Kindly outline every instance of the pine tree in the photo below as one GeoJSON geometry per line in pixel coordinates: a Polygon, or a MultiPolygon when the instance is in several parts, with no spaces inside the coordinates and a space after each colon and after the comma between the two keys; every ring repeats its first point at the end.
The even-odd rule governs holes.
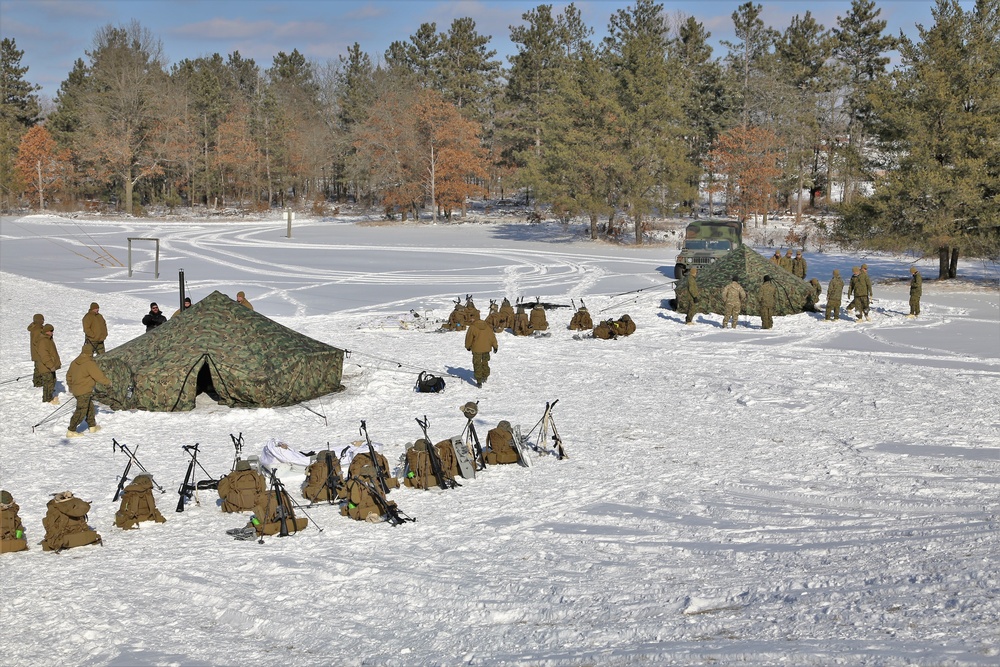
{"type": "Polygon", "coordinates": [[[1000,11],[994,0],[978,0],[973,11],[964,11],[957,0],[938,0],[932,12],[934,23],[931,27],[918,26],[919,40],[901,39],[902,64],[887,83],[875,89],[870,96],[872,110],[879,119],[880,152],[888,156],[886,175],[876,183],[874,196],[848,209],[838,230],[842,238],[866,247],[899,250],[917,249],[940,255],[940,278],[956,277],[959,253],[995,258],[1000,251],[1000,148],[996,140],[1000,124],[1000,11]]]}
{"type": "Polygon", "coordinates": [[[886,21],[878,18],[882,10],[875,8],[875,0],[852,0],[851,10],[846,17],[838,17],[838,24],[832,31],[834,41],[833,52],[844,72],[843,77],[847,86],[846,103],[848,119],[848,145],[843,151],[842,164],[844,187],[844,201],[850,202],[862,181],[871,180],[871,166],[868,159],[868,138],[870,134],[870,127],[874,121],[869,96],[873,88],[884,80],[889,59],[886,53],[896,47],[896,39],[890,35],[885,35],[886,21]]]}
{"type": "Polygon", "coordinates": [[[617,164],[614,170],[617,203],[633,219],[636,244],[642,244],[645,216],[657,206],[692,199],[691,174],[694,169],[688,158],[683,138],[684,118],[678,95],[681,86],[675,76],[680,71],[667,65],[668,48],[667,27],[662,14],[663,6],[648,0],[638,0],[634,6],[617,12],[612,16],[604,43],[604,55],[615,81],[615,94],[622,114],[613,132],[618,139],[617,164]]]}
{"type": "Polygon", "coordinates": [[[9,206],[17,189],[17,177],[14,162],[21,139],[25,133],[35,122],[40,110],[38,100],[35,94],[39,87],[26,81],[24,77],[29,67],[19,65],[24,52],[16,47],[14,39],[4,38],[0,42],[0,196],[9,206]]]}
{"type": "Polygon", "coordinates": [[[490,37],[478,34],[474,20],[465,17],[455,19],[442,40],[437,72],[439,77],[437,89],[468,118],[481,122],[487,117],[489,99],[501,64],[493,59],[497,52],[488,48],[490,37]]]}
{"type": "MultiPolygon", "coordinates": [[[[692,17],[688,17],[677,29],[678,35],[671,43],[673,58],[682,72],[681,81],[685,87],[681,97],[685,120],[689,159],[697,168],[690,185],[696,196],[700,186],[701,174],[706,174],[708,179],[709,203],[709,215],[714,215],[714,203],[710,195],[714,190],[712,180],[714,175],[707,168],[708,154],[717,137],[732,123],[734,100],[719,62],[712,57],[712,49],[708,42],[711,35],[703,26],[692,17]]],[[[693,208],[696,202],[690,201],[685,208],[693,208]]]]}
{"type": "Polygon", "coordinates": [[[773,29],[765,25],[761,17],[762,5],[746,2],[733,12],[732,16],[737,42],[723,40],[722,44],[728,47],[730,52],[726,59],[729,65],[729,73],[734,78],[738,107],[740,111],[742,125],[746,127],[752,122],[760,122],[759,105],[769,101],[769,96],[761,93],[770,81],[768,74],[773,45],[778,35],[773,29]]]}

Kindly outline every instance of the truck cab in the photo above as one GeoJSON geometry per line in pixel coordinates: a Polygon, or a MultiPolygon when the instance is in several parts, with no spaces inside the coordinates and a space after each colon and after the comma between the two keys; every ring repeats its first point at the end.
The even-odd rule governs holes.
{"type": "Polygon", "coordinates": [[[742,245],[742,223],[738,221],[706,220],[691,223],[686,228],[683,246],[677,258],[674,273],[675,278],[679,279],[692,267],[703,267],[708,265],[742,245]]]}

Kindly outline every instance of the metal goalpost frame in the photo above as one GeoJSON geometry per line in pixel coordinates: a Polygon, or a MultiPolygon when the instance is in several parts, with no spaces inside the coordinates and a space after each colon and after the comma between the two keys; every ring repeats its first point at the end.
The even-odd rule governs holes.
{"type": "Polygon", "coordinates": [[[155,241],[154,279],[158,279],[159,275],[160,238],[138,237],[127,237],[128,247],[128,276],[132,277],[133,273],[132,252],[132,241],[155,241]]]}

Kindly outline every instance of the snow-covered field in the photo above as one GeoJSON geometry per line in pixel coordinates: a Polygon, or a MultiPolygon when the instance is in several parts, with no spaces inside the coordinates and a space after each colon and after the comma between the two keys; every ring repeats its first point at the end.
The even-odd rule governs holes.
{"type": "Polygon", "coordinates": [[[676,246],[628,247],[588,241],[577,226],[516,224],[366,225],[354,220],[296,220],[291,239],[282,220],[245,222],[98,220],[31,216],[0,219],[0,380],[24,379],[0,384],[0,483],[19,502],[32,550],[0,557],[0,665],[641,665],[694,664],[807,665],[998,665],[1000,654],[1000,302],[996,264],[962,263],[963,280],[937,284],[933,263],[920,263],[925,277],[922,317],[906,320],[908,264],[904,258],[808,252],[809,274],[826,284],[832,270],[866,261],[877,283],[871,323],[826,323],[811,313],[776,319],[775,329],[762,332],[757,317],[723,332],[719,316],[699,316],[696,327],[666,308],[676,246]],[[73,402],[62,380],[82,341],[80,320],[93,300],[109,322],[108,349],[139,335],[151,299],[173,313],[180,268],[195,301],[216,289],[233,296],[242,289],[258,311],[304,333],[352,352],[344,366],[346,390],[298,408],[233,410],[204,401],[191,413],[98,412],[103,432],[72,441],[64,438],[73,402]],[[397,527],[351,521],[327,505],[307,509],[317,527],[291,537],[239,542],[225,534],[248,517],[221,513],[211,491],[181,513],[173,512],[188,459],[181,446],[201,443],[201,462],[215,477],[228,473],[234,454],[230,434],[243,434],[250,455],[275,436],[302,450],[343,447],[357,438],[361,419],[392,461],[421,434],[414,418],[428,416],[433,440],[459,434],[465,423],[458,406],[479,399],[479,436],[503,418],[530,430],[549,400],[570,459],[538,456],[533,467],[493,466],[450,491],[394,490],[390,497],[417,522],[397,527]],[[615,341],[578,339],[565,329],[573,309],[549,310],[551,338],[500,337],[489,384],[476,390],[463,334],[396,327],[397,314],[446,319],[455,298],[468,293],[485,313],[490,298],[526,296],[556,303],[584,300],[597,320],[629,313],[639,327],[633,336],[615,341]],[[168,522],[126,532],[113,527],[113,494],[126,460],[111,440],[129,444],[167,492],[155,497],[168,522]],[[105,543],[53,554],[38,547],[48,496],[65,488],[93,503],[90,521],[105,543]],[[63,361],[58,412],[31,386],[27,326],[38,311],[52,324],[63,361]],[[417,394],[412,385],[419,370],[451,374],[443,394],[417,394]],[[152,242],[133,243],[134,276],[125,269],[128,236],[160,238],[160,278],[153,278],[152,242]]]}

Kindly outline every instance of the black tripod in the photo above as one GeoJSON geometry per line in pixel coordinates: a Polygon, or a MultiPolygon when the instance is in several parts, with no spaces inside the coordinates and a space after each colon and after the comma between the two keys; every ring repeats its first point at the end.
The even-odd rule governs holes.
{"type": "Polygon", "coordinates": [[[132,450],[125,444],[119,443],[113,438],[113,452],[119,449],[129,457],[128,462],[122,474],[112,501],[117,501],[120,497],[126,482],[129,473],[133,465],[144,474],[148,475],[154,486],[158,489],[160,493],[165,493],[165,489],[154,481],[152,476],[144,466],[140,463],[136,457],[135,451],[137,451],[138,445],[132,450]]]}
{"type": "Polygon", "coordinates": [[[179,500],[176,508],[176,512],[183,512],[185,500],[189,500],[193,497],[196,490],[213,489],[217,489],[219,481],[212,477],[197,459],[199,448],[199,442],[194,445],[186,445],[182,446],[184,450],[191,457],[184,480],[178,490],[179,496],[179,500]],[[196,465],[209,479],[196,482],[198,483],[193,482],[193,477],[196,465]]]}

